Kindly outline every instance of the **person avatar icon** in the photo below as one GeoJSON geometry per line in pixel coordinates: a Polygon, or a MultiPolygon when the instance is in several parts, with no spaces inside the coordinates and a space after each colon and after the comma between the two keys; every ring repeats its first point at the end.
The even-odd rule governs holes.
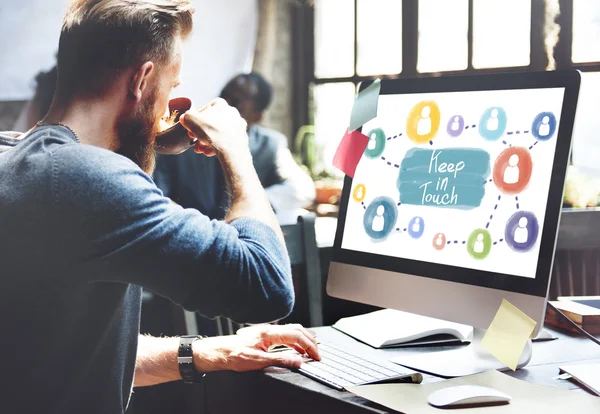
{"type": "Polygon", "coordinates": [[[371,151],[375,149],[377,145],[377,136],[374,132],[373,134],[371,134],[367,147],[371,151]]]}
{"type": "Polygon", "coordinates": [[[385,206],[381,205],[377,207],[376,216],[373,220],[372,226],[372,230],[376,232],[380,232],[384,230],[385,220],[383,216],[385,212],[385,206]]]}
{"type": "Polygon", "coordinates": [[[440,247],[442,246],[444,242],[443,240],[443,236],[440,232],[437,236],[436,241],[435,239],[435,244],[440,247]]]}
{"type": "Polygon", "coordinates": [[[356,197],[357,199],[361,200],[363,197],[363,187],[361,186],[359,186],[357,190],[356,197]]]}
{"type": "Polygon", "coordinates": [[[499,126],[498,113],[498,109],[493,109],[491,112],[490,117],[487,122],[487,123],[486,127],[488,131],[495,131],[497,130],[499,126]]]}
{"type": "Polygon", "coordinates": [[[484,252],[484,244],[483,239],[484,241],[484,236],[481,232],[477,235],[477,239],[475,243],[474,242],[473,250],[475,253],[480,254],[484,252]]]}
{"type": "Polygon", "coordinates": [[[460,127],[459,118],[459,116],[455,116],[452,123],[451,128],[452,131],[458,131],[460,127]]]}
{"type": "Polygon", "coordinates": [[[544,137],[548,136],[550,133],[550,127],[549,122],[550,118],[548,116],[544,116],[542,120],[542,123],[539,128],[538,133],[539,131],[539,136],[544,137]]]}
{"type": "Polygon", "coordinates": [[[421,224],[420,219],[421,221],[421,219],[417,217],[414,222],[412,226],[412,230],[413,232],[418,234],[420,232],[421,224]]]}
{"type": "Polygon", "coordinates": [[[504,171],[504,175],[503,179],[506,184],[515,184],[519,181],[520,171],[518,166],[519,160],[519,155],[515,154],[512,154],[509,159],[509,164],[504,171]]]}
{"type": "Polygon", "coordinates": [[[424,106],[421,112],[421,118],[418,122],[417,129],[417,134],[422,136],[427,135],[431,133],[432,123],[430,116],[431,112],[431,108],[428,106],[424,106]]]}
{"type": "Polygon", "coordinates": [[[527,242],[529,238],[529,232],[527,228],[528,222],[528,221],[527,217],[521,217],[518,222],[518,226],[514,233],[514,239],[515,243],[523,244],[527,243],[527,242]]]}

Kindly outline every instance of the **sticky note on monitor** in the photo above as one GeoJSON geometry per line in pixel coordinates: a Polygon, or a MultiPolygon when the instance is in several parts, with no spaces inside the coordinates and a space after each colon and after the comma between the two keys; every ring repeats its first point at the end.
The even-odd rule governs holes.
{"type": "Polygon", "coordinates": [[[347,175],[353,178],[358,164],[368,144],[369,138],[357,130],[352,132],[347,131],[340,143],[333,159],[333,165],[342,171],[347,175]]]}
{"type": "Polygon", "coordinates": [[[521,355],[536,326],[536,322],[505,299],[504,298],[498,311],[488,329],[481,342],[481,346],[497,359],[513,370],[516,370],[521,355]]]}
{"type": "Polygon", "coordinates": [[[355,99],[351,114],[350,125],[350,132],[354,131],[362,126],[369,121],[377,116],[378,103],[380,91],[381,83],[379,79],[378,79],[358,94],[355,99]]]}

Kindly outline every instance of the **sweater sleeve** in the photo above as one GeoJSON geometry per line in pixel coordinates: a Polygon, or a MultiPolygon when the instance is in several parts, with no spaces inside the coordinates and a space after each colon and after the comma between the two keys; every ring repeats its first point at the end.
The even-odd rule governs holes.
{"type": "Polygon", "coordinates": [[[230,224],[219,221],[212,221],[195,210],[182,208],[169,202],[148,176],[129,160],[111,152],[83,145],[62,147],[51,155],[53,165],[52,190],[56,223],[65,223],[60,229],[63,242],[69,249],[67,266],[76,268],[80,277],[91,282],[120,282],[136,284],[169,298],[189,310],[196,310],[209,317],[226,316],[240,322],[267,322],[285,317],[293,308],[294,298],[289,259],[284,244],[280,242],[271,228],[261,222],[248,218],[239,219],[230,224]]]}

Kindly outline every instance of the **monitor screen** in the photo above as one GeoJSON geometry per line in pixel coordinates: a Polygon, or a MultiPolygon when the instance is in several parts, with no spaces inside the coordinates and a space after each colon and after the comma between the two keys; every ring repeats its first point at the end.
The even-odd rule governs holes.
{"type": "Polygon", "coordinates": [[[341,246],[344,250],[481,271],[481,278],[501,274],[517,278],[535,279],[540,255],[540,241],[545,219],[565,92],[564,86],[543,88],[396,94],[382,94],[379,98],[377,117],[364,125],[361,131],[370,139],[354,176],[346,206],[341,246]]]}

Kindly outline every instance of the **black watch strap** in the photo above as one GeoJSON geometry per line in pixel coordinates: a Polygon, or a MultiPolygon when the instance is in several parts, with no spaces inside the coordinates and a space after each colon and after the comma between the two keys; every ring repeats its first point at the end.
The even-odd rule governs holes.
{"type": "Polygon", "coordinates": [[[203,336],[191,335],[189,336],[184,336],[180,337],[180,340],[178,354],[178,365],[181,376],[184,382],[189,383],[195,383],[200,382],[205,375],[197,372],[194,365],[192,348],[192,344],[196,341],[204,338],[203,336]]]}

